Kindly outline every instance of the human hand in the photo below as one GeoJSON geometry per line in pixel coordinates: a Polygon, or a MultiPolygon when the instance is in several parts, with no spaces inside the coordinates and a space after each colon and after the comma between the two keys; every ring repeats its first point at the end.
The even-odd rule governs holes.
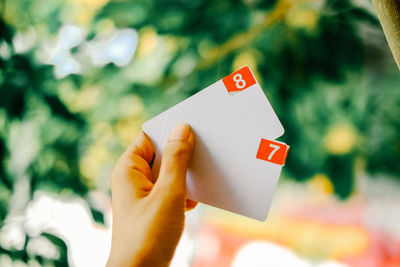
{"type": "Polygon", "coordinates": [[[180,124],[172,132],[164,149],[161,162],[160,173],[157,180],[152,176],[149,164],[152,160],[154,155],[153,146],[147,136],[142,132],[137,136],[118,160],[111,174],[112,206],[113,218],[111,251],[107,266],[148,266],[155,267],[168,265],[172,258],[184,227],[185,210],[194,208],[197,203],[186,199],[186,173],[195,138],[188,125],[180,124]]]}

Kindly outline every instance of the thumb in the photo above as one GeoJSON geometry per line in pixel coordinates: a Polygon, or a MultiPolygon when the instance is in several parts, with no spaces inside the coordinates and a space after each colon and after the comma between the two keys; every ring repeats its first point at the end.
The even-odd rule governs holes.
{"type": "Polygon", "coordinates": [[[193,148],[194,142],[194,137],[189,125],[185,124],[179,124],[174,129],[170,135],[163,152],[160,170],[160,173],[155,186],[155,190],[163,191],[168,194],[177,194],[186,198],[186,173],[193,148]]]}

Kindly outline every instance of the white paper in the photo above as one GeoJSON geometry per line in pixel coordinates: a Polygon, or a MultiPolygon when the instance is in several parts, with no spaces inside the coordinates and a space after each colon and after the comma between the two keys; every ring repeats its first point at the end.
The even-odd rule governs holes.
{"type": "Polygon", "coordinates": [[[162,154],[162,150],[171,131],[178,123],[185,122],[191,126],[195,134],[195,147],[188,171],[187,182],[188,198],[197,201],[240,214],[260,220],[264,220],[266,218],[275,187],[283,166],[255,158],[261,138],[273,140],[282,135],[285,131],[258,83],[251,86],[242,91],[229,94],[221,79],[219,81],[148,121],[143,126],[143,130],[150,138],[155,146],[156,156],[152,170],[153,175],[158,176],[162,154]]]}

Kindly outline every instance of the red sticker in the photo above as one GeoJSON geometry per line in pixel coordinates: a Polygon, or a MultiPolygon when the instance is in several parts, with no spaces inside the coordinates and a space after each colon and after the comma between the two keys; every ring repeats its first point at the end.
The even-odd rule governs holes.
{"type": "Polygon", "coordinates": [[[287,154],[289,147],[289,146],[283,143],[268,140],[264,139],[261,139],[256,158],[267,161],[281,165],[284,165],[286,161],[287,154]]]}
{"type": "Polygon", "coordinates": [[[247,88],[256,83],[256,81],[248,66],[246,66],[235,72],[223,78],[222,80],[224,84],[228,91],[228,92],[232,92],[241,91],[247,88]]]}

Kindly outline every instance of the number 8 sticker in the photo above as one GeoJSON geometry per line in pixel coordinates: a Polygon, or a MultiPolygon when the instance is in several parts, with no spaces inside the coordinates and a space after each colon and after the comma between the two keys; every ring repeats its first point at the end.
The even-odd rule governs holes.
{"type": "Polygon", "coordinates": [[[246,83],[243,79],[242,75],[238,73],[239,74],[235,74],[233,77],[233,79],[236,83],[236,87],[239,89],[243,89],[246,85],[246,83]]]}
{"type": "Polygon", "coordinates": [[[285,144],[280,142],[263,139],[261,139],[261,140],[256,157],[256,158],[274,163],[281,165],[284,165],[285,163],[289,146],[285,144]]]}
{"type": "Polygon", "coordinates": [[[247,88],[256,83],[256,81],[249,67],[246,66],[235,72],[223,78],[222,80],[226,88],[229,93],[234,92],[241,91],[247,88]]]}

